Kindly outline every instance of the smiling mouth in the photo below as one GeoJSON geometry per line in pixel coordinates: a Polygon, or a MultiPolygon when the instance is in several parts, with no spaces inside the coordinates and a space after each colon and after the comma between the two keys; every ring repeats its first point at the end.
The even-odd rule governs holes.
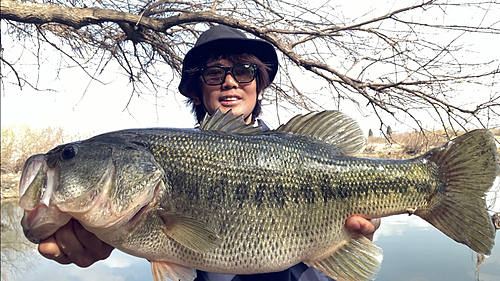
{"type": "Polygon", "coordinates": [[[223,97],[219,100],[222,102],[227,101],[235,101],[239,100],[239,98],[234,96],[229,96],[231,97],[223,97]]]}

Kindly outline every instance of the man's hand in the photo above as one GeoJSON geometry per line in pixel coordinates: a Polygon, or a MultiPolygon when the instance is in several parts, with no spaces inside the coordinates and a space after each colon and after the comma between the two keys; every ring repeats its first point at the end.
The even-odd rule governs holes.
{"type": "Polygon", "coordinates": [[[81,267],[87,267],[93,264],[94,262],[105,259],[109,256],[114,248],[100,240],[93,234],[84,229],[78,221],[72,219],[64,226],[59,229],[56,233],[40,243],[37,250],[46,258],[54,260],[59,263],[64,264],[68,264],[73,263],[81,267]]]}

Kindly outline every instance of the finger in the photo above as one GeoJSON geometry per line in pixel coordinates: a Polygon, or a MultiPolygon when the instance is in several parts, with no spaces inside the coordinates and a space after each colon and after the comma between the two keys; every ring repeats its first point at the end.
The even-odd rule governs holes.
{"type": "Polygon", "coordinates": [[[82,245],[84,249],[89,256],[96,261],[105,259],[109,257],[114,247],[102,241],[94,234],[88,231],[77,221],[75,221],[74,225],[74,231],[78,239],[82,245]]]}
{"type": "Polygon", "coordinates": [[[363,226],[363,221],[366,221],[366,219],[362,217],[358,216],[351,216],[346,220],[345,225],[350,231],[360,234],[362,234],[363,226]]]}
{"type": "Polygon", "coordinates": [[[86,267],[92,264],[88,259],[85,252],[85,248],[77,237],[75,232],[74,227],[75,220],[70,220],[67,224],[60,228],[54,235],[55,240],[58,246],[61,251],[67,258],[71,262],[81,267],[86,267]]]}
{"type": "Polygon", "coordinates": [[[373,240],[373,234],[380,224],[380,219],[374,219],[373,222],[370,220],[360,216],[353,216],[349,218],[348,219],[345,224],[348,229],[353,232],[364,236],[371,240],[373,240]]]}
{"type": "Polygon", "coordinates": [[[41,255],[48,259],[54,260],[55,261],[61,264],[68,264],[72,262],[67,256],[64,252],[62,252],[57,243],[55,239],[54,235],[53,235],[48,238],[40,243],[38,246],[38,250],[41,255]]]}

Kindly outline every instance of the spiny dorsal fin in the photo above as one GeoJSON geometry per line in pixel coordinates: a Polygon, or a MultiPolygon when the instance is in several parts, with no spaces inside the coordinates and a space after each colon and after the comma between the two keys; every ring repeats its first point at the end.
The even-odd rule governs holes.
{"type": "Polygon", "coordinates": [[[232,110],[227,111],[224,115],[218,108],[213,115],[206,114],[202,121],[200,125],[200,130],[219,131],[238,134],[253,134],[262,132],[261,126],[254,126],[246,124],[244,120],[242,115],[237,116],[232,113],[232,110]]]}
{"type": "Polygon", "coordinates": [[[345,155],[353,155],[359,152],[364,147],[365,141],[363,134],[356,121],[339,111],[325,111],[321,112],[313,112],[303,115],[297,115],[285,124],[277,128],[276,131],[282,131],[311,136],[338,147],[345,155]]]}

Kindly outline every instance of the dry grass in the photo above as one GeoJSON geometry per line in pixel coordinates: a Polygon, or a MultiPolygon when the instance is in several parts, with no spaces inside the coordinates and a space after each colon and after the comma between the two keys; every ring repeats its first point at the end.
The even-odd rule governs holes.
{"type": "Polygon", "coordinates": [[[427,132],[423,134],[420,132],[409,132],[393,134],[387,138],[379,137],[369,137],[362,155],[366,157],[379,158],[406,159],[420,155],[433,148],[443,145],[447,140],[444,133],[437,131],[435,132],[427,132]]]}
{"type": "Polygon", "coordinates": [[[20,173],[12,174],[14,173],[9,173],[7,174],[2,174],[1,177],[1,199],[15,198],[19,197],[19,182],[21,174],[20,173]]]}
{"type": "Polygon", "coordinates": [[[44,153],[60,144],[76,140],[80,137],[77,135],[69,135],[64,132],[62,128],[55,128],[49,127],[44,129],[38,130],[31,129],[27,126],[2,126],[1,139],[1,174],[12,173],[17,173],[21,171],[26,160],[29,156],[36,154],[44,153]]]}
{"type": "MultiPolygon", "coordinates": [[[[424,133],[418,132],[414,132],[396,133],[387,138],[381,137],[368,137],[365,148],[361,154],[363,157],[393,159],[405,159],[412,158],[425,153],[433,148],[441,146],[445,144],[449,140],[443,131],[429,131],[424,133]]],[[[500,128],[491,130],[497,141],[497,149],[500,155],[500,134],[500,128]]],[[[457,136],[451,136],[452,139],[457,136]]],[[[459,135],[464,132],[457,134],[459,135]]]]}

